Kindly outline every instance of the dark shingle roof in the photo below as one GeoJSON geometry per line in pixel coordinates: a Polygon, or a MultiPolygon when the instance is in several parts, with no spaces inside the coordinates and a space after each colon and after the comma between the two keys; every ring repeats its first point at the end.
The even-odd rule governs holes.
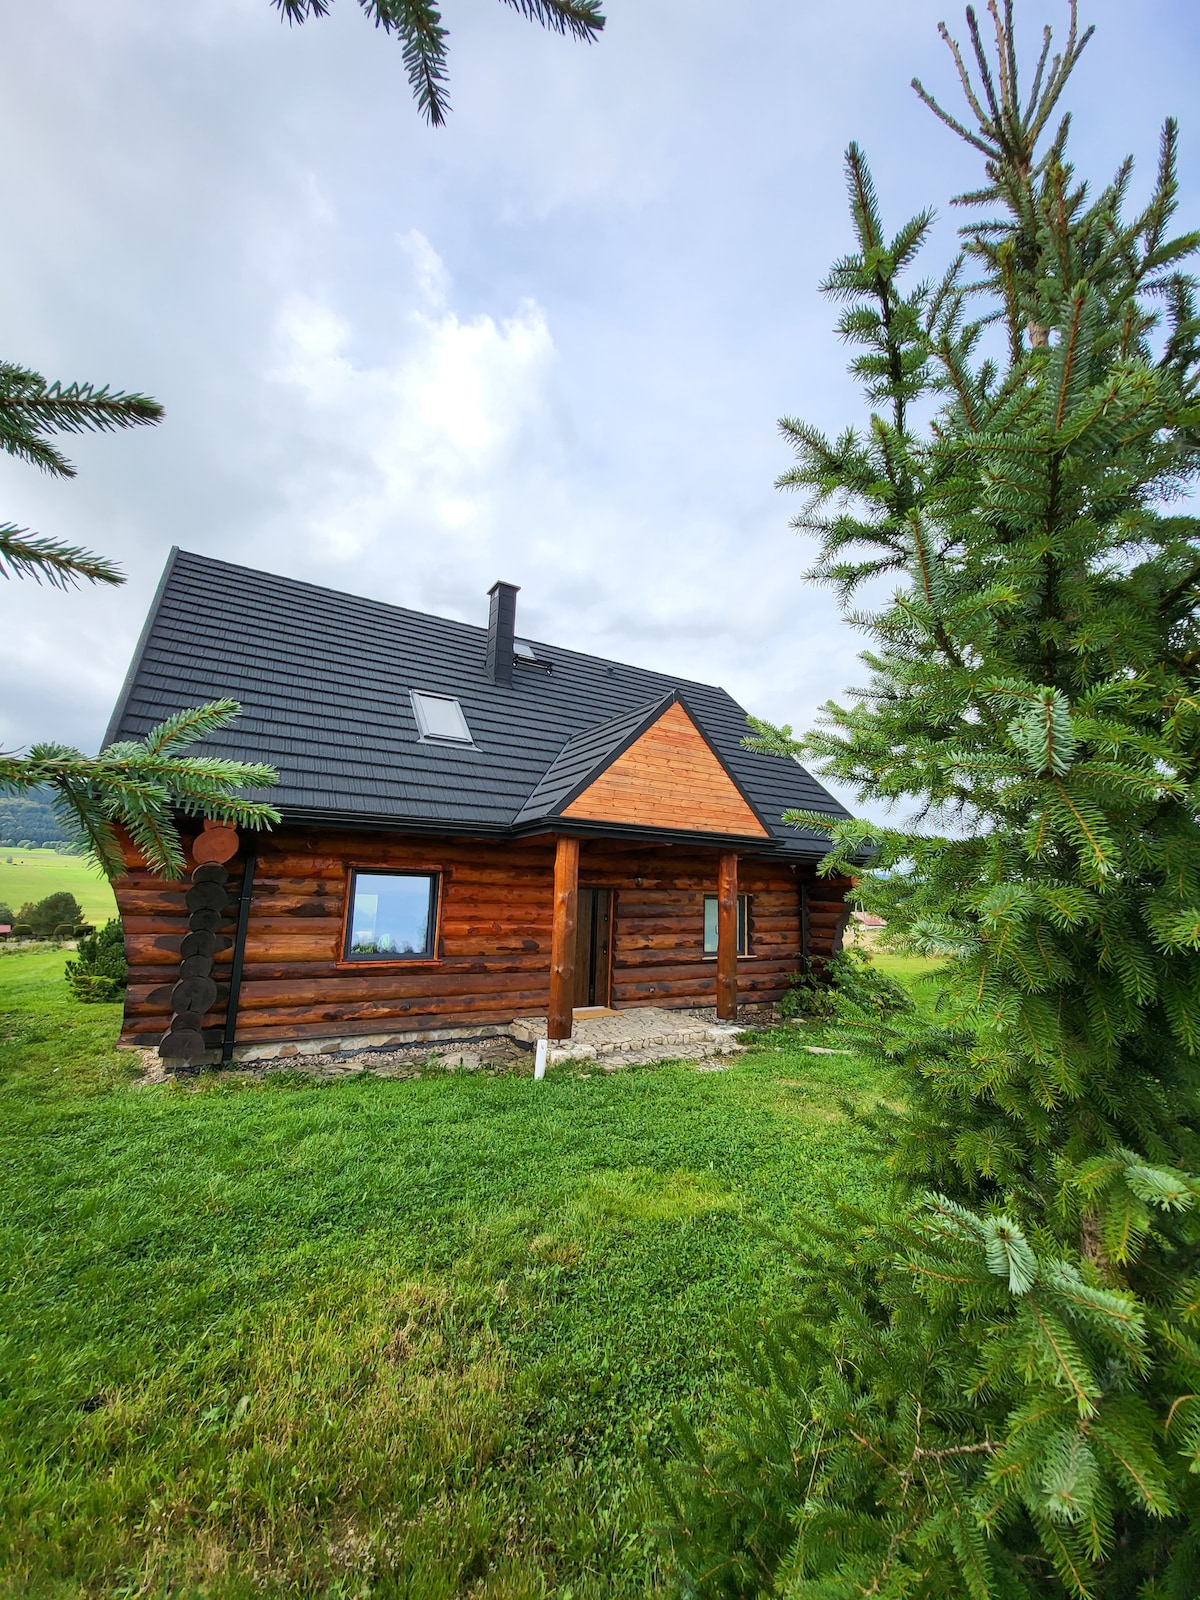
{"type": "Polygon", "coordinates": [[[492,684],[483,672],[488,630],[183,552],[173,551],[105,740],[141,738],[155,724],[184,707],[227,696],[242,703],[242,715],[216,738],[196,748],[241,759],[270,761],[281,778],[268,797],[286,816],[442,831],[506,832],[550,816],[585,776],[675,693],[684,692],[689,712],[764,819],[777,849],[811,858],[821,853],[820,841],[778,821],[783,810],[797,806],[843,817],[845,810],[798,764],[742,749],[747,715],[724,690],[536,642],[538,666],[515,665],[511,689],[492,684]],[[412,689],[456,697],[474,738],[471,747],[420,740],[409,693],[412,689]]]}

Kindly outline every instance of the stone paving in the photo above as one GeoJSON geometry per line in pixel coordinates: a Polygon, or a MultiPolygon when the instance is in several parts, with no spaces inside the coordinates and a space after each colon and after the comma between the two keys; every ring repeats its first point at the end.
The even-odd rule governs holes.
{"type": "MultiPolygon", "coordinates": [[[[575,1018],[570,1040],[549,1047],[549,1066],[594,1066],[598,1072],[616,1072],[623,1067],[648,1066],[657,1061],[691,1061],[706,1073],[722,1069],[743,1046],[738,1042],[739,1026],[716,1021],[713,1011],[668,1011],[660,1006],[635,1006],[628,1011],[605,1011],[575,1018]]],[[[341,1040],[335,1051],[307,1049],[285,1056],[273,1053],[269,1058],[242,1058],[227,1070],[244,1078],[260,1078],[270,1072],[298,1072],[325,1080],[369,1072],[377,1077],[414,1078],[425,1072],[533,1072],[534,1050],[540,1038],[546,1038],[546,1018],[520,1018],[500,1037],[476,1038],[454,1045],[429,1039],[425,1043],[346,1050],[350,1040],[341,1040]]],[[[138,1050],[144,1072],[137,1085],[149,1087],[171,1076],[154,1050],[138,1050]]],[[[190,1078],[207,1069],[199,1066],[183,1075],[190,1078]]]]}
{"type": "MultiPolygon", "coordinates": [[[[242,1053],[229,1071],[249,1079],[288,1069],[324,1080],[365,1073],[386,1077],[417,1077],[424,1071],[532,1072],[536,1043],[547,1036],[545,1017],[518,1019],[509,1028],[454,1043],[427,1037],[379,1045],[372,1041],[337,1041],[332,1051],[328,1041],[242,1053]]],[[[620,1011],[599,1010],[575,1018],[572,1039],[550,1047],[548,1065],[575,1063],[608,1072],[631,1066],[678,1059],[697,1064],[697,1070],[720,1070],[743,1046],[738,1042],[741,1029],[759,1018],[746,1016],[739,1025],[716,1022],[714,1011],[638,1007],[620,1011]]],[[[170,1077],[153,1049],[140,1049],[145,1073],[137,1083],[146,1087],[170,1077]]],[[[209,1063],[181,1076],[192,1076],[211,1067],[209,1063]]]]}
{"type": "MultiPolygon", "coordinates": [[[[591,1061],[604,1068],[675,1059],[701,1060],[720,1055],[728,1055],[740,1050],[737,1026],[711,1022],[690,1012],[652,1007],[637,1007],[621,1011],[575,1018],[571,1039],[550,1045],[548,1064],[591,1061]]],[[[547,1022],[543,1017],[515,1020],[511,1029],[514,1038],[532,1043],[547,1037],[547,1022]]]]}

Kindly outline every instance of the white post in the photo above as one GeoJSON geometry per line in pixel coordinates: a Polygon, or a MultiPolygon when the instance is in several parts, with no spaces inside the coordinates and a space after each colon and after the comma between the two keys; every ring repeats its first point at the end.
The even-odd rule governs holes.
{"type": "Polygon", "coordinates": [[[541,1039],[536,1042],[534,1079],[539,1080],[544,1079],[546,1071],[548,1052],[548,1040],[541,1039]]]}

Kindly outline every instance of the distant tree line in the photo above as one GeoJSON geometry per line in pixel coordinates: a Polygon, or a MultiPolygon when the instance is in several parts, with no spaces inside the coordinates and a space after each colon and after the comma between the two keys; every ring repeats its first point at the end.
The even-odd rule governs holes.
{"type": "Polygon", "coordinates": [[[61,891],[50,894],[37,902],[25,902],[15,913],[10,906],[0,904],[0,926],[8,926],[14,936],[45,938],[60,937],[74,937],[94,931],[86,922],[83,909],[71,892],[61,891]]]}
{"type": "Polygon", "coordinates": [[[63,823],[55,816],[49,797],[36,796],[0,799],[0,848],[18,847],[23,848],[46,847],[75,848],[63,839],[63,823]]]}

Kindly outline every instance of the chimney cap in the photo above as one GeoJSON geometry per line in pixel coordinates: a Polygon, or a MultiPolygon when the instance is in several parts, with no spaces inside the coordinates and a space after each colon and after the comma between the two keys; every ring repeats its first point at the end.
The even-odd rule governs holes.
{"type": "Polygon", "coordinates": [[[520,586],[501,580],[497,580],[487,591],[489,596],[499,589],[508,589],[514,592],[519,592],[520,586]]]}

